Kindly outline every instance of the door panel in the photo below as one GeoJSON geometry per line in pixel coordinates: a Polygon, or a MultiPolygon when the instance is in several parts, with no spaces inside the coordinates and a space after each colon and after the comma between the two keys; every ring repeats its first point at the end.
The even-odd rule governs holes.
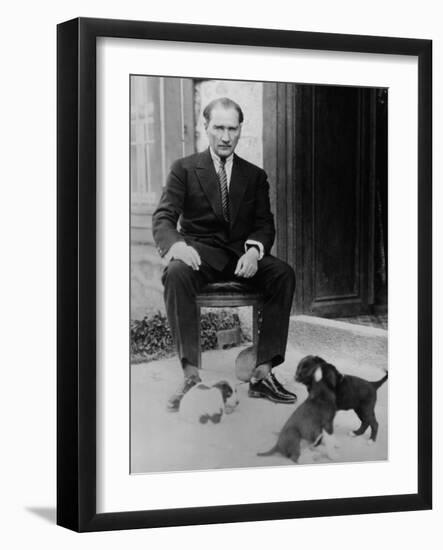
{"type": "Polygon", "coordinates": [[[359,264],[360,227],[362,220],[360,214],[360,188],[359,167],[360,151],[359,96],[353,88],[317,88],[314,92],[314,146],[313,155],[314,171],[310,198],[313,211],[312,244],[314,262],[312,266],[314,308],[321,302],[358,298],[360,289],[359,264]]]}
{"type": "MultiPolygon", "coordinates": [[[[373,222],[374,155],[370,153],[373,146],[372,125],[371,90],[351,87],[316,86],[309,89],[309,103],[310,119],[303,133],[311,132],[311,147],[303,152],[311,166],[309,176],[301,181],[302,188],[303,211],[309,210],[312,215],[301,220],[303,241],[296,244],[303,249],[303,264],[304,282],[302,308],[303,312],[326,316],[338,316],[368,313],[373,281],[371,270],[373,222]]],[[[296,142],[301,129],[296,127],[296,142]]],[[[303,147],[299,142],[298,149],[303,147]]]]}
{"type": "Polygon", "coordinates": [[[277,133],[279,154],[286,159],[284,171],[277,175],[277,203],[281,209],[290,208],[285,225],[278,230],[279,249],[286,252],[282,256],[295,268],[297,279],[295,312],[331,317],[362,314],[369,312],[373,299],[375,145],[375,90],[354,87],[291,85],[283,84],[279,87],[277,112],[286,114],[280,122],[285,130],[277,133]]]}

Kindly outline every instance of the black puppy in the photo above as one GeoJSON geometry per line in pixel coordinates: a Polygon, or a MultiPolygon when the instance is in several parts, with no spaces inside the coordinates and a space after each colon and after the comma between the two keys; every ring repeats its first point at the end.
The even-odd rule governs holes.
{"type": "Polygon", "coordinates": [[[326,384],[322,380],[322,372],[319,367],[314,374],[308,398],[296,409],[283,426],[275,446],[267,452],[257,453],[258,456],[269,456],[278,452],[297,463],[300,453],[300,446],[302,438],[315,446],[323,442],[325,446],[327,455],[331,459],[337,458],[333,449],[333,440],[330,436],[333,432],[333,421],[336,411],[336,401],[335,392],[326,384]]]}
{"type": "Polygon", "coordinates": [[[356,430],[352,432],[353,435],[358,436],[363,434],[370,425],[371,429],[370,442],[375,442],[378,430],[378,423],[375,417],[375,407],[377,396],[377,389],[388,379],[388,374],[378,381],[371,382],[356,376],[344,375],[339,372],[334,365],[328,363],[320,357],[310,355],[302,359],[299,363],[296,370],[295,380],[306,385],[309,392],[314,382],[314,375],[319,366],[321,367],[325,383],[336,392],[336,400],[337,410],[348,410],[353,409],[356,413],[361,421],[361,426],[356,430]]]}

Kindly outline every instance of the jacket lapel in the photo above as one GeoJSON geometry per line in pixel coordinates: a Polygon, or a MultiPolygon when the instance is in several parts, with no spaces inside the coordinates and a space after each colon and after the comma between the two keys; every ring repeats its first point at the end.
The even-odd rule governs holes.
{"type": "Polygon", "coordinates": [[[248,185],[248,181],[242,170],[238,157],[234,155],[229,191],[230,203],[230,224],[233,225],[238,214],[239,209],[243,199],[244,194],[248,185]]]}
{"type": "Polygon", "coordinates": [[[205,152],[201,153],[199,160],[196,166],[196,172],[199,182],[209,201],[214,212],[221,221],[224,221],[221,200],[218,177],[215,171],[214,165],[208,148],[205,152]]]}

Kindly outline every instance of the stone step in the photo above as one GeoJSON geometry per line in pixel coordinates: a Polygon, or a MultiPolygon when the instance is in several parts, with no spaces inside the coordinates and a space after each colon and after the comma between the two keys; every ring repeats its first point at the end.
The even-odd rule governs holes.
{"type": "Polygon", "coordinates": [[[368,366],[386,369],[388,360],[388,331],[380,328],[353,324],[334,320],[304,315],[291,316],[288,342],[302,353],[322,356],[326,360],[332,361],[335,357],[340,357],[344,360],[357,366],[364,367],[368,366]]]}

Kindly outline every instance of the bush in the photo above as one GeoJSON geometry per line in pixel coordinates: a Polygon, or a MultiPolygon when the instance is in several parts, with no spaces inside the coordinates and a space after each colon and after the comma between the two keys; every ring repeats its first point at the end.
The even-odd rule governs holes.
{"type": "MultiPolygon", "coordinates": [[[[141,320],[132,320],[130,328],[130,340],[131,362],[139,362],[145,360],[152,360],[174,354],[175,350],[169,325],[166,316],[159,312],[150,316],[146,316],[141,320]]],[[[216,312],[210,311],[202,314],[201,321],[201,342],[203,351],[217,348],[217,331],[234,328],[240,326],[240,321],[238,315],[225,310],[219,310],[216,312]]]]}
{"type": "Polygon", "coordinates": [[[173,346],[171,333],[165,316],[159,312],[149,317],[145,316],[142,320],[132,320],[130,330],[131,340],[130,344],[131,348],[131,359],[155,358],[160,355],[164,355],[172,352],[173,346]]]}

